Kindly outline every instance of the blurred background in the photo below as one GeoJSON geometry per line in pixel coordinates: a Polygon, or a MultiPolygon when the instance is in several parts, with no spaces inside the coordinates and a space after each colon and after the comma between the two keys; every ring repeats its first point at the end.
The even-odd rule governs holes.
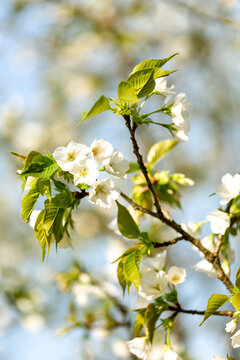
{"type": "MultiPolygon", "coordinates": [[[[118,82],[126,77],[137,63],[147,58],[164,58],[176,52],[180,53],[166,67],[179,70],[169,77],[170,84],[174,84],[177,92],[185,92],[191,105],[190,112],[191,129],[189,142],[180,144],[161,164],[161,169],[184,173],[195,181],[195,186],[186,190],[182,198],[182,210],[172,209],[171,213],[178,222],[200,221],[206,217],[207,212],[216,209],[219,203],[217,196],[211,197],[225,172],[233,174],[239,172],[240,94],[240,4],[237,0],[1,0],[0,13],[0,189],[0,290],[0,360],[21,360],[85,360],[132,359],[124,342],[132,336],[129,321],[135,317],[128,314],[128,308],[136,308],[136,301],[141,302],[134,294],[124,298],[116,284],[116,266],[111,264],[129,244],[107,227],[114,217],[114,211],[99,211],[82,201],[79,211],[74,214],[76,229],[71,233],[72,247],[56,250],[52,247],[48,260],[41,264],[41,250],[31,228],[20,219],[21,186],[15,172],[23,165],[8,152],[13,151],[25,155],[31,150],[50,151],[73,140],[90,145],[95,138],[108,140],[130,160],[134,160],[127,131],[121,118],[105,113],[89,120],[77,127],[82,111],[87,110],[100,95],[115,96],[118,82]]],[[[199,329],[200,317],[179,316],[172,344],[183,354],[183,360],[206,360],[216,353],[225,357],[228,351],[234,356],[224,329],[226,319],[212,318],[199,329]]],[[[179,288],[179,298],[185,308],[205,309],[208,297],[214,292],[226,292],[220,282],[201,273],[196,273],[192,268],[201,257],[187,244],[178,244],[169,250],[169,258],[174,264],[187,267],[188,281],[179,288]]],[[[141,150],[145,156],[152,143],[170,137],[162,128],[145,127],[137,133],[141,150]]],[[[162,360],[163,333],[159,332],[151,360],[162,360]]],[[[118,183],[130,195],[131,181],[118,183]]],[[[235,237],[233,246],[239,259],[239,247],[235,237]]],[[[158,226],[159,235],[164,239],[165,229],[158,226]]],[[[237,259],[233,266],[233,277],[237,265],[237,259]]],[[[207,228],[203,236],[210,232],[207,228]]]]}

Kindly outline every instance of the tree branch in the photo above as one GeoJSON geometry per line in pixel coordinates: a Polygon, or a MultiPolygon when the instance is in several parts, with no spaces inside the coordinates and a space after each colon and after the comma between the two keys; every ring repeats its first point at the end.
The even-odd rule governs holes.
{"type": "MultiPolygon", "coordinates": [[[[183,309],[180,307],[178,307],[170,306],[168,309],[177,313],[182,313],[194,315],[204,315],[205,313],[204,309],[203,311],[196,310],[184,309],[183,309]]],[[[233,317],[234,313],[234,311],[230,311],[226,310],[228,311],[217,311],[212,314],[212,315],[219,316],[224,316],[233,317]]]]}
{"type": "Polygon", "coordinates": [[[143,158],[139,151],[139,147],[135,136],[135,132],[137,128],[136,124],[131,125],[131,120],[129,115],[123,115],[127,127],[129,131],[131,140],[133,147],[133,151],[137,159],[138,164],[145,178],[148,187],[152,195],[154,201],[154,205],[156,209],[157,218],[180,234],[187,241],[191,243],[198,248],[200,252],[202,252],[206,260],[212,263],[217,273],[218,280],[221,280],[228,290],[232,293],[233,285],[228,277],[224,272],[221,266],[219,256],[216,256],[206,248],[204,247],[199,239],[193,237],[188,233],[166,213],[164,213],[160,205],[159,200],[149,176],[147,169],[143,161],[143,158]]]}

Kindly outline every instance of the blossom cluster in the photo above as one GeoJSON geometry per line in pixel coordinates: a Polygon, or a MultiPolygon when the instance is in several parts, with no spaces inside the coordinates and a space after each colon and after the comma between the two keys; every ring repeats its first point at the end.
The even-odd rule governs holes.
{"type": "MultiPolygon", "coordinates": [[[[187,99],[186,94],[181,92],[181,93],[177,94],[175,98],[165,105],[171,109],[172,120],[175,130],[175,136],[183,141],[188,141],[188,133],[190,129],[190,122],[187,120],[185,120],[188,116],[187,110],[189,106],[187,99]]],[[[155,87],[154,92],[164,96],[169,96],[175,93],[171,90],[175,87],[172,85],[171,87],[167,87],[167,80],[164,78],[155,79],[155,87]]]]}
{"type": "Polygon", "coordinates": [[[99,179],[100,174],[100,170],[105,170],[108,174],[121,179],[125,179],[128,168],[128,161],[123,158],[123,154],[114,148],[110,143],[103,139],[98,140],[94,140],[90,147],[76,142],[72,141],[65,147],[61,146],[55,149],[53,156],[60,168],[65,171],[73,175],[73,182],[76,187],[83,184],[90,187],[88,200],[92,203],[104,208],[110,208],[113,200],[116,200],[120,195],[112,179],[109,178],[99,179]],[[97,169],[99,165],[102,169],[97,169]]]}
{"type": "Polygon", "coordinates": [[[185,269],[181,267],[173,266],[166,272],[163,270],[165,266],[167,252],[166,250],[159,253],[152,258],[148,257],[142,260],[142,265],[143,263],[141,282],[139,289],[139,294],[147,300],[153,300],[167,292],[168,288],[168,284],[176,285],[180,284],[184,282],[186,277],[186,273],[185,269]]]}

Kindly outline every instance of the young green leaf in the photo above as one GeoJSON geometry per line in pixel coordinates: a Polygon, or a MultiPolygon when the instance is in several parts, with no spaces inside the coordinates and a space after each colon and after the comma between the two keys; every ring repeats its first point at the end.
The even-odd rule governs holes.
{"type": "Polygon", "coordinates": [[[160,313],[156,307],[155,308],[154,304],[150,303],[148,306],[145,314],[147,331],[148,331],[148,335],[150,343],[152,343],[153,339],[154,332],[157,321],[159,319],[160,313]]]}
{"type": "Polygon", "coordinates": [[[46,202],[45,203],[45,211],[43,221],[43,226],[47,234],[48,234],[51,229],[52,229],[53,225],[58,213],[59,207],[58,207],[52,202],[48,202],[50,201],[46,202]]]}
{"type": "Polygon", "coordinates": [[[141,252],[140,250],[136,250],[130,254],[126,259],[124,263],[124,269],[125,275],[128,281],[134,284],[137,290],[138,290],[139,286],[139,282],[140,278],[139,273],[139,269],[141,258],[141,252]]]}
{"type": "Polygon", "coordinates": [[[199,326],[200,326],[216,311],[227,302],[231,299],[226,295],[218,294],[213,294],[209,299],[208,301],[207,308],[204,315],[204,319],[203,320],[199,326]]]}
{"type": "Polygon", "coordinates": [[[63,220],[64,212],[65,210],[61,208],[60,207],[55,218],[55,222],[54,220],[52,231],[56,241],[56,244],[58,244],[58,243],[63,237],[64,230],[63,225],[63,220]]]}
{"type": "Polygon", "coordinates": [[[142,309],[140,310],[139,310],[136,316],[136,317],[133,330],[134,337],[135,337],[139,336],[142,329],[144,328],[145,324],[145,315],[146,309],[142,309]]]}
{"type": "Polygon", "coordinates": [[[227,360],[234,360],[236,359],[231,356],[227,354],[227,360]]]}
{"type": "Polygon", "coordinates": [[[50,157],[46,156],[38,155],[34,157],[32,162],[31,163],[26,169],[21,172],[21,176],[31,176],[41,178],[48,178],[52,176],[59,168],[59,167],[55,160],[50,157]]]}
{"type": "Polygon", "coordinates": [[[234,294],[231,298],[230,301],[237,311],[240,311],[240,294],[238,293],[234,294]]]}
{"type": "Polygon", "coordinates": [[[171,59],[177,55],[179,54],[177,52],[169,57],[162,59],[149,59],[145,60],[134,67],[134,68],[131,74],[136,72],[140,70],[149,69],[160,68],[171,59]]]}
{"type": "Polygon", "coordinates": [[[42,261],[44,260],[46,252],[46,250],[47,248],[49,253],[51,241],[52,235],[51,233],[47,235],[43,225],[43,221],[45,213],[45,210],[42,210],[39,215],[35,224],[35,235],[41,247],[42,251],[42,261]]]}
{"type": "Polygon", "coordinates": [[[142,97],[146,96],[152,92],[155,86],[154,76],[154,70],[151,69],[148,69],[144,70],[138,71],[129,76],[128,81],[128,83],[130,83],[134,89],[136,94],[137,94],[138,98],[142,98],[142,97]]]}
{"type": "Polygon", "coordinates": [[[150,149],[147,156],[147,160],[150,165],[153,166],[163,158],[170,150],[176,146],[179,142],[178,140],[166,139],[168,140],[161,141],[153,145],[150,149]]]}
{"type": "Polygon", "coordinates": [[[117,275],[119,283],[123,291],[123,296],[125,293],[125,292],[127,284],[127,280],[125,275],[124,266],[125,259],[123,260],[121,260],[118,265],[117,271],[117,275]]]}
{"type": "Polygon", "coordinates": [[[82,119],[80,122],[80,123],[91,117],[103,112],[107,110],[111,109],[109,102],[109,101],[103,94],[94,104],[90,110],[83,112],[82,113],[82,119]]]}
{"type": "Polygon", "coordinates": [[[37,202],[40,195],[38,183],[38,179],[34,179],[31,184],[31,187],[27,194],[24,195],[21,202],[22,204],[21,210],[21,214],[23,221],[28,222],[30,218],[32,212],[37,202]]]}
{"type": "Polygon", "coordinates": [[[136,172],[140,171],[140,168],[138,164],[133,162],[130,162],[129,164],[129,168],[127,172],[128,173],[136,172]]]}
{"type": "Polygon", "coordinates": [[[236,274],[235,287],[236,285],[239,289],[240,287],[240,267],[239,267],[236,274]]]}
{"type": "Polygon", "coordinates": [[[129,82],[123,81],[119,83],[118,90],[118,97],[121,101],[125,103],[132,104],[138,102],[139,100],[137,96],[136,91],[132,85],[129,82]]]}
{"type": "Polygon", "coordinates": [[[140,231],[137,225],[128,210],[122,205],[117,201],[116,201],[118,208],[117,223],[118,221],[118,228],[122,235],[128,238],[133,239],[138,238],[140,235],[140,231]]]}

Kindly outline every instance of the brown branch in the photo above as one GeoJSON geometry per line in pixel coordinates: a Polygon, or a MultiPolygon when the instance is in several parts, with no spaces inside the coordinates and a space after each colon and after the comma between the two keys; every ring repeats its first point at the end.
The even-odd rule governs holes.
{"type": "Polygon", "coordinates": [[[214,251],[214,256],[218,257],[220,252],[221,247],[223,242],[223,235],[219,234],[216,244],[214,251]]]}
{"type": "Polygon", "coordinates": [[[153,217],[157,218],[158,220],[158,216],[157,213],[154,212],[143,207],[139,205],[131,199],[125,194],[122,192],[119,194],[132,206],[134,210],[137,210],[152,216],[153,217]]]}
{"type": "MultiPolygon", "coordinates": [[[[182,313],[194,315],[205,315],[205,311],[195,310],[181,309],[183,308],[179,307],[170,306],[168,309],[168,310],[173,311],[177,313],[182,313]]],[[[213,315],[220,316],[224,316],[233,317],[234,313],[234,311],[230,311],[226,310],[228,311],[217,311],[212,314],[213,315]]]]}
{"type": "Polygon", "coordinates": [[[166,241],[162,243],[153,242],[154,248],[158,248],[165,247],[176,244],[178,241],[185,240],[183,236],[178,236],[180,237],[176,237],[175,239],[168,241],[166,241]]]}
{"type": "Polygon", "coordinates": [[[157,218],[180,234],[187,241],[191,243],[198,248],[200,252],[202,252],[206,260],[212,263],[217,273],[218,280],[221,280],[228,290],[232,293],[233,285],[228,277],[224,272],[221,266],[219,256],[216,256],[206,248],[204,247],[199,239],[193,237],[188,233],[177,223],[167,214],[163,211],[160,205],[159,200],[149,176],[147,169],[144,163],[143,158],[139,151],[139,147],[135,136],[135,132],[137,128],[136,124],[131,125],[131,120],[129,115],[123,115],[127,127],[129,131],[131,140],[133,147],[133,151],[137,159],[138,164],[145,178],[148,187],[152,195],[154,201],[154,205],[156,209],[157,218]]]}

